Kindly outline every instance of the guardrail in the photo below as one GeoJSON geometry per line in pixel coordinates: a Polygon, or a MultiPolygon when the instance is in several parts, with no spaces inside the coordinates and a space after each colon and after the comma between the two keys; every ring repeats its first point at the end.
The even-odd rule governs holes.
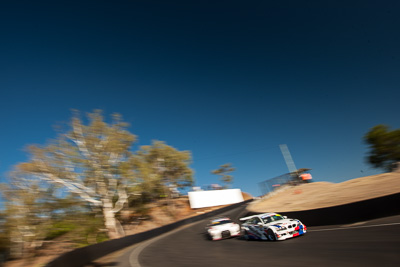
{"type": "Polygon", "coordinates": [[[132,245],[155,237],[184,225],[202,220],[233,209],[252,201],[252,199],[215,210],[207,213],[192,217],[173,223],[154,229],[144,232],[128,236],[118,239],[111,240],[96,244],[77,249],[66,253],[46,264],[46,267],[80,267],[90,263],[90,262],[111,253],[132,245]]]}

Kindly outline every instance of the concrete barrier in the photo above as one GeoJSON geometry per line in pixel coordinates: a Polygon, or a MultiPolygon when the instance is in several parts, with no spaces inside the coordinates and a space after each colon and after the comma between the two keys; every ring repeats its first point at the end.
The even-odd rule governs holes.
{"type": "Polygon", "coordinates": [[[128,236],[118,239],[111,240],[81,248],[68,252],[55,259],[47,264],[46,267],[81,267],[99,258],[111,253],[132,245],[149,239],[155,237],[184,225],[202,220],[233,209],[252,201],[251,199],[243,202],[238,203],[228,206],[206,213],[163,226],[152,230],[128,236]]]}
{"type": "Polygon", "coordinates": [[[191,208],[200,208],[227,205],[243,202],[243,197],[242,193],[240,189],[225,189],[221,190],[216,190],[198,191],[188,192],[188,195],[191,208]]]}
{"type": "MultiPolygon", "coordinates": [[[[265,212],[277,212],[290,218],[296,218],[302,221],[306,226],[318,226],[327,225],[346,224],[379,218],[397,215],[400,215],[400,193],[394,194],[367,200],[336,206],[303,211],[294,211],[288,212],[270,211],[266,210],[265,212]]],[[[263,212],[248,212],[246,216],[262,213],[263,212]]]]}

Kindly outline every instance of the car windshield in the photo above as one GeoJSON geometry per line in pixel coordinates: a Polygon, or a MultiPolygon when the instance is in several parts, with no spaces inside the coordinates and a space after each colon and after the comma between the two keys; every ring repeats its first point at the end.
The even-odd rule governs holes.
{"type": "Polygon", "coordinates": [[[223,224],[232,223],[232,221],[228,219],[223,219],[225,220],[218,220],[212,221],[210,225],[219,225],[223,224]]]}
{"type": "Polygon", "coordinates": [[[280,220],[285,219],[282,216],[278,215],[273,215],[271,216],[262,218],[264,223],[269,223],[280,220]]]}

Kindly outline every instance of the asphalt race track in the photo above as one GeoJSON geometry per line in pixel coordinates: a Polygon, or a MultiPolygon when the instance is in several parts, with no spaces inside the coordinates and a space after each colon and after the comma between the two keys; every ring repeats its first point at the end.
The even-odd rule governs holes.
{"type": "MultiPolygon", "coordinates": [[[[303,236],[282,241],[247,241],[241,238],[234,238],[218,241],[212,241],[207,239],[204,234],[204,227],[208,221],[201,221],[183,229],[169,234],[157,240],[152,240],[134,248],[119,259],[119,267],[156,267],[161,266],[169,267],[200,266],[204,267],[227,266],[337,266],[400,266],[400,216],[394,216],[348,225],[339,225],[308,228],[308,232],[303,236]]],[[[224,213],[236,221],[243,216],[245,205],[230,212],[224,213]]]]}

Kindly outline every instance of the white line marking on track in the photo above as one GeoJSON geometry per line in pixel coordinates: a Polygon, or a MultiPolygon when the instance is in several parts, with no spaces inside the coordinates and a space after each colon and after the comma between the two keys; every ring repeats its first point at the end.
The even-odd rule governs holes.
{"type": "Polygon", "coordinates": [[[325,231],[342,230],[354,229],[363,228],[378,227],[389,226],[396,225],[400,225],[400,223],[389,223],[387,224],[370,225],[360,226],[344,227],[340,228],[322,229],[311,230],[307,230],[307,232],[312,232],[325,231]]]}
{"type": "Polygon", "coordinates": [[[141,266],[138,260],[138,257],[142,250],[148,245],[155,240],[149,240],[143,243],[133,250],[129,256],[129,260],[130,266],[135,267],[139,267],[141,266]]]}
{"type": "Polygon", "coordinates": [[[357,222],[355,223],[342,226],[345,227],[350,227],[357,226],[368,223],[366,222],[357,222]]]}

